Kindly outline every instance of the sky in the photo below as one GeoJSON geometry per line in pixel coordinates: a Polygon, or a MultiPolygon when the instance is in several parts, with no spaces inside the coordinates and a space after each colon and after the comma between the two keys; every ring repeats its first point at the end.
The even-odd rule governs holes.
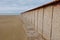
{"type": "Polygon", "coordinates": [[[23,12],[31,9],[42,5],[52,1],[54,0],[0,0],[0,15],[17,15],[23,12]]]}

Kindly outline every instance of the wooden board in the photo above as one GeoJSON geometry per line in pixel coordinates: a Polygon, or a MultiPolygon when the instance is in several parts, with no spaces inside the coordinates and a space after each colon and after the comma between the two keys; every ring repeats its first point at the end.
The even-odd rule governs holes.
{"type": "Polygon", "coordinates": [[[43,26],[43,36],[48,40],[50,40],[50,34],[51,28],[51,24],[52,12],[52,6],[47,6],[49,7],[45,7],[44,10],[44,15],[43,26]]]}
{"type": "Polygon", "coordinates": [[[36,10],[34,11],[35,17],[34,21],[35,19],[35,31],[38,32],[38,26],[37,22],[39,21],[37,19],[38,15],[37,17],[38,11],[39,10],[36,10]]]}
{"type": "Polygon", "coordinates": [[[55,5],[54,8],[53,19],[53,24],[52,27],[53,25],[52,29],[53,27],[52,32],[52,40],[60,40],[60,3],[59,5],[55,5]]]}
{"type": "Polygon", "coordinates": [[[43,16],[43,8],[41,8],[40,10],[39,8],[38,15],[38,31],[42,36],[42,28],[43,16]]]}

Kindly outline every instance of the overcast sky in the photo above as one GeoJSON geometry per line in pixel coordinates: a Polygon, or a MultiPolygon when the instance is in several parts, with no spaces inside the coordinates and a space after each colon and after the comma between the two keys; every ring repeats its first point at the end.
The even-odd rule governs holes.
{"type": "Polygon", "coordinates": [[[8,15],[12,14],[13,15],[14,14],[18,14],[25,11],[36,7],[44,4],[52,1],[53,0],[0,0],[0,15],[8,15]]]}

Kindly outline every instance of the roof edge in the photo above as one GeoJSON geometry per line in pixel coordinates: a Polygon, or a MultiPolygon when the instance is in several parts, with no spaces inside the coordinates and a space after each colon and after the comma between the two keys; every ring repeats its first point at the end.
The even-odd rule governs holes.
{"type": "Polygon", "coordinates": [[[35,8],[28,10],[24,12],[22,12],[22,14],[30,11],[34,10],[45,7],[50,5],[54,5],[55,4],[60,3],[60,0],[56,1],[53,1],[48,3],[41,6],[39,6],[35,8]]]}

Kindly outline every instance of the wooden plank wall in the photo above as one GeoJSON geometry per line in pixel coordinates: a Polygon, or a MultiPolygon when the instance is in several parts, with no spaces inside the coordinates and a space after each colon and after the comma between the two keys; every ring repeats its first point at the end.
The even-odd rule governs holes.
{"type": "Polygon", "coordinates": [[[26,12],[22,14],[21,13],[21,17],[23,21],[25,26],[24,26],[26,31],[30,31],[27,29],[26,29],[28,26],[33,28],[34,30],[35,31],[39,33],[39,34],[43,36],[40,36],[46,38],[43,40],[60,40],[60,4],[55,4],[57,5],[52,5],[42,8],[41,8],[34,10],[26,12]]]}

